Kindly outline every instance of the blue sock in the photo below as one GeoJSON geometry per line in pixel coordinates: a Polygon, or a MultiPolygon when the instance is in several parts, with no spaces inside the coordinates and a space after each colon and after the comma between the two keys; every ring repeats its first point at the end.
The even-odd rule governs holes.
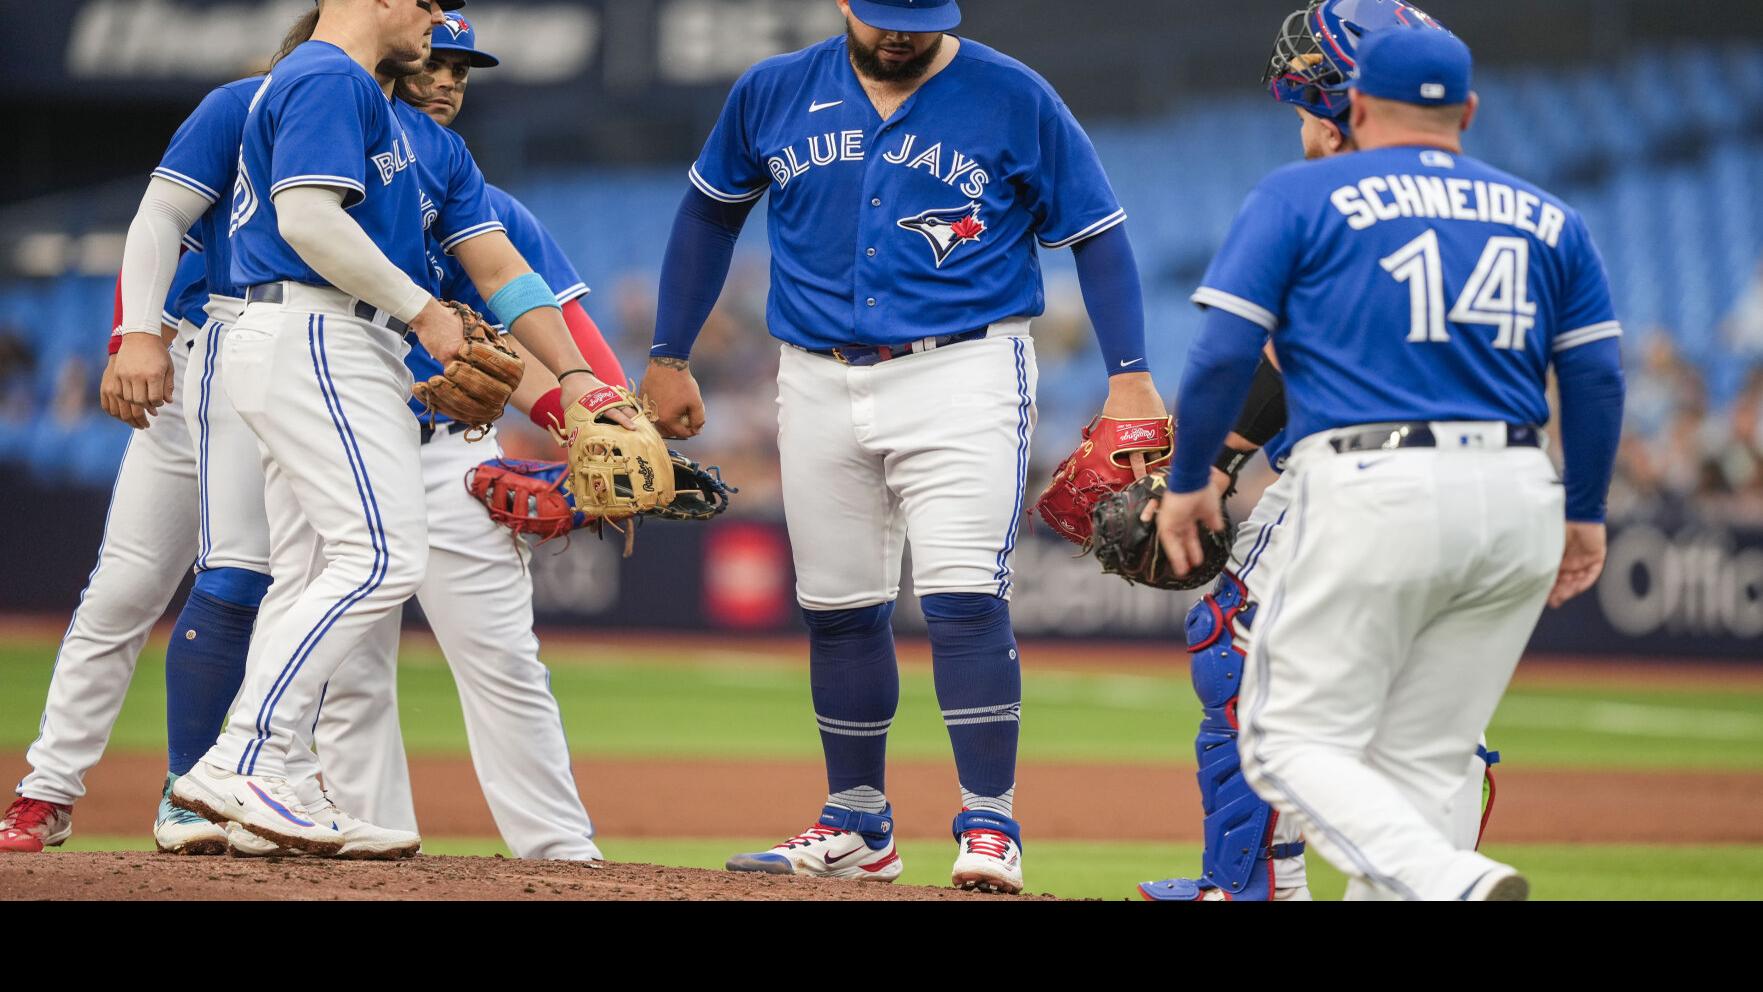
{"type": "Polygon", "coordinates": [[[810,641],[811,693],[827,767],[829,803],[878,814],[885,808],[885,763],[887,734],[899,700],[899,681],[891,624],[893,602],[864,608],[832,611],[802,610],[810,641]]]}
{"type": "Polygon", "coordinates": [[[269,576],[241,569],[223,568],[201,572],[177,620],[166,656],[168,759],[170,773],[184,775],[213,746],[244,677],[246,656],[259,605],[270,581],[269,576]]]}
{"type": "Polygon", "coordinates": [[[922,600],[931,645],[936,693],[952,745],[965,807],[1011,816],[1020,723],[1021,672],[1006,601],[984,594],[931,594],[922,600]]]}

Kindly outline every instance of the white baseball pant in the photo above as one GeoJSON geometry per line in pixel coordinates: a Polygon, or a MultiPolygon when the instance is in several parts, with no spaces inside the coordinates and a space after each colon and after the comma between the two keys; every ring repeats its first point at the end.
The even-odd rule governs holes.
{"type": "Polygon", "coordinates": [[[263,471],[259,441],[236,412],[225,391],[226,375],[223,344],[229,329],[237,323],[245,305],[242,300],[214,295],[206,308],[211,319],[194,337],[190,357],[192,396],[184,411],[197,465],[199,522],[196,570],[231,567],[267,574],[269,570],[269,529],[264,503],[263,471]]]}
{"type": "Polygon", "coordinates": [[[787,345],[782,346],[779,374],[779,447],[786,519],[801,606],[814,610],[849,610],[891,601],[898,597],[903,546],[911,540],[914,594],[981,593],[1008,599],[1014,579],[1011,565],[1023,504],[1030,442],[1037,415],[1034,398],[1038,374],[1027,319],[992,324],[988,336],[868,366],[852,366],[787,345]]]}
{"type": "Polygon", "coordinates": [[[223,343],[226,395],[262,446],[273,596],[289,596],[258,621],[240,697],[225,732],[204,760],[242,774],[286,777],[285,758],[313,717],[324,685],[375,623],[396,612],[417,587],[426,566],[427,540],[416,423],[406,404],[412,378],[402,359],[407,347],[400,334],[354,316],[352,299],[337,291],[289,283],[282,303],[251,303],[223,343]],[[324,564],[311,576],[314,535],[324,564]]]}
{"type": "Polygon", "coordinates": [[[1451,423],[1434,425],[1440,438],[1465,439],[1459,446],[1337,453],[1327,443],[1336,431],[1308,437],[1294,450],[1289,469],[1299,489],[1288,516],[1291,548],[1257,623],[1241,690],[1239,750],[1250,785],[1284,814],[1299,820],[1305,836],[1333,865],[1377,891],[1408,899],[1457,899],[1497,863],[1456,843],[1451,825],[1478,736],[1491,718],[1540,613],[1559,564],[1564,539],[1562,490],[1549,459],[1537,448],[1506,448],[1502,424],[1451,423]]]}
{"type": "Polygon", "coordinates": [[[197,534],[196,467],[183,410],[187,396],[187,355],[197,328],[183,321],[170,349],[174,372],[173,400],[160,408],[146,429],[133,432],[115,480],[98,558],[58,650],[38,737],[26,753],[31,770],[16,788],[20,796],[69,806],[85,795],[84,776],[100,759],[125,699],[139,654],[154,624],[164,613],[194,555],[197,534]]]}

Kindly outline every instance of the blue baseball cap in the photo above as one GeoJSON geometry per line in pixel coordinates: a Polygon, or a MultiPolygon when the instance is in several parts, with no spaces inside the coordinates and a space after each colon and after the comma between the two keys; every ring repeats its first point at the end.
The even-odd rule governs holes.
{"type": "Polygon", "coordinates": [[[1374,97],[1412,104],[1433,106],[1465,103],[1469,99],[1472,73],[1472,55],[1466,44],[1450,32],[1389,29],[1370,34],[1361,44],[1358,54],[1358,73],[1352,89],[1374,97]]]}
{"type": "Polygon", "coordinates": [[[961,22],[961,13],[955,0],[848,0],[853,15],[864,24],[881,30],[914,33],[945,31],[955,27],[961,22]]]}
{"type": "Polygon", "coordinates": [[[479,68],[499,65],[499,59],[488,53],[477,49],[475,43],[475,29],[463,15],[448,11],[440,25],[436,26],[431,33],[431,50],[462,52],[468,54],[468,65],[479,68]]]}

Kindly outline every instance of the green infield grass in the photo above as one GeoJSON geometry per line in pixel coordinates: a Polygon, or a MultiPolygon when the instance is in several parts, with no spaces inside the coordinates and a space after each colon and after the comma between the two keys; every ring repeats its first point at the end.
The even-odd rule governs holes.
{"type": "MultiPolygon", "coordinates": [[[[577,754],[625,757],[814,759],[820,751],[810,712],[806,664],[799,658],[738,647],[706,651],[670,650],[659,640],[654,648],[615,647],[616,657],[587,661],[580,647],[557,647],[546,652],[572,747],[577,754]]],[[[1532,767],[1736,770],[1763,769],[1763,688],[1574,687],[1553,684],[1510,691],[1488,735],[1510,762],[1532,767]]],[[[1030,669],[1025,677],[1022,758],[1027,761],[1187,762],[1199,712],[1182,666],[1172,664],[1167,675],[1030,669]]],[[[400,712],[409,750],[412,754],[464,755],[465,739],[455,688],[440,654],[420,639],[404,650],[400,671],[400,712]]],[[[23,749],[35,736],[50,674],[53,642],[15,639],[0,650],[0,748],[23,749]]],[[[905,666],[900,710],[889,739],[890,756],[909,759],[942,759],[949,753],[927,665],[905,666]]],[[[127,751],[163,748],[163,644],[155,642],[142,659],[110,746],[127,751]]]]}
{"type": "MultiPolygon", "coordinates": [[[[1532,898],[1550,900],[1752,900],[1763,898],[1763,846],[1557,845],[1492,845],[1487,854],[1522,868],[1532,882],[1532,898]]],[[[1200,853],[1197,845],[1060,841],[1032,842],[1024,855],[1029,890],[1075,898],[1134,899],[1136,882],[1194,870],[1200,853]]],[[[616,860],[692,867],[719,868],[730,854],[767,848],[775,839],[600,838],[606,854],[616,860]]],[[[900,842],[905,884],[947,885],[953,844],[929,839],[900,842]]],[[[424,851],[431,854],[489,856],[508,853],[497,841],[448,838],[424,840],[424,851]]],[[[1346,886],[1343,877],[1318,858],[1310,858],[1311,886],[1316,899],[1339,900],[1346,886]]],[[[64,849],[84,851],[150,850],[149,837],[76,837],[64,849]]]]}

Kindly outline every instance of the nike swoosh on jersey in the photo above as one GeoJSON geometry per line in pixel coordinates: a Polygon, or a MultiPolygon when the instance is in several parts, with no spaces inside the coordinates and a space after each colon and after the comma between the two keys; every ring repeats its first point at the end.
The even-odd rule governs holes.
{"type": "Polygon", "coordinates": [[[1129,367],[1145,360],[1142,357],[1131,361],[1120,361],[1119,366],[1123,368],[1129,367]]]}
{"type": "Polygon", "coordinates": [[[841,100],[823,103],[811,102],[810,113],[814,113],[832,107],[840,105],[845,101],[841,100]]]}

